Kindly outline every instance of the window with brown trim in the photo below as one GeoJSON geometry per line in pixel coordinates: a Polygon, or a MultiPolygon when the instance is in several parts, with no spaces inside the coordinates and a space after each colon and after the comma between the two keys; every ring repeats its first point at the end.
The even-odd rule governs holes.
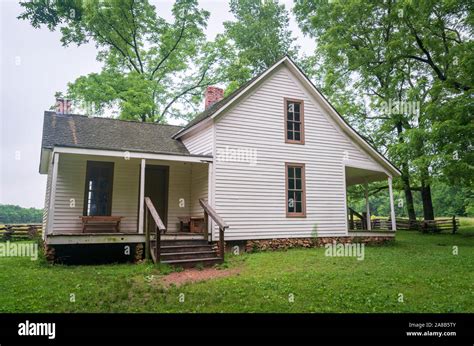
{"type": "Polygon", "coordinates": [[[285,138],[287,143],[304,144],[304,104],[303,100],[299,100],[286,98],[284,99],[285,109],[285,138]]]}
{"type": "Polygon", "coordinates": [[[287,217],[306,217],[306,203],[305,180],[305,165],[296,163],[285,163],[286,173],[286,213],[287,217]]]}
{"type": "Polygon", "coordinates": [[[112,208],[112,199],[113,179],[114,163],[112,162],[87,161],[84,202],[83,215],[86,216],[110,216],[112,208]]]}

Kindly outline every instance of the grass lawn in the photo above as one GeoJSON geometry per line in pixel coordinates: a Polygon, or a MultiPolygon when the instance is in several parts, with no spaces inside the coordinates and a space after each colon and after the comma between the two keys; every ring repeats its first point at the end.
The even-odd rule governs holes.
{"type": "Polygon", "coordinates": [[[311,249],[297,249],[284,252],[268,252],[228,257],[225,267],[241,269],[239,274],[181,286],[164,288],[160,282],[163,275],[172,271],[166,267],[159,268],[150,264],[131,264],[88,266],[51,266],[42,260],[32,261],[28,258],[0,258],[0,312],[474,312],[474,223],[472,219],[463,219],[461,229],[458,234],[425,235],[415,232],[398,232],[394,245],[365,247],[365,259],[360,261],[353,257],[325,257],[325,248],[311,249]],[[458,246],[459,255],[453,255],[453,246],[458,246]],[[76,301],[71,303],[71,293],[76,301]],[[290,302],[290,294],[295,300],[290,302]],[[403,294],[403,302],[398,301],[403,294]]]}

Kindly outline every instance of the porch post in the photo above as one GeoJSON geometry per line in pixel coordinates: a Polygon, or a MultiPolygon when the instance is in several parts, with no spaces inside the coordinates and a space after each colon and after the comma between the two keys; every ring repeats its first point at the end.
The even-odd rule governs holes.
{"type": "Polygon", "coordinates": [[[56,191],[57,177],[58,173],[59,157],[59,153],[54,153],[53,156],[51,163],[52,165],[52,175],[50,195],[50,199],[48,215],[47,230],[44,232],[49,234],[53,233],[54,215],[56,191]]]}
{"type": "MultiPolygon", "coordinates": [[[[213,163],[208,163],[208,203],[210,206],[214,206],[213,199],[213,163]]],[[[207,235],[207,239],[208,241],[212,241],[213,237],[213,222],[211,218],[210,220],[206,212],[205,213],[205,219],[204,226],[206,227],[207,235]]]]}
{"type": "Polygon", "coordinates": [[[392,177],[389,176],[388,179],[389,194],[390,202],[391,217],[392,227],[392,231],[396,231],[396,222],[394,204],[393,194],[392,185],[392,177]]]}
{"type": "Polygon", "coordinates": [[[144,201],[145,173],[146,161],[145,159],[141,159],[140,176],[140,180],[139,201],[139,218],[138,229],[138,233],[143,234],[144,230],[143,225],[144,227],[144,201]]]}
{"type": "Polygon", "coordinates": [[[366,181],[365,186],[365,193],[366,205],[366,209],[367,221],[366,219],[367,225],[367,230],[371,231],[371,218],[369,200],[368,188],[368,184],[366,181]]]}

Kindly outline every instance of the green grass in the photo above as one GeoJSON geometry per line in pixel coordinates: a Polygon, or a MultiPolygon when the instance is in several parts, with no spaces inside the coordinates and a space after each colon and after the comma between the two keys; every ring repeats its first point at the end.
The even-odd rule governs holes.
{"type": "Polygon", "coordinates": [[[365,247],[365,260],[343,257],[325,257],[325,248],[313,249],[297,249],[284,252],[266,252],[228,257],[227,262],[221,268],[240,268],[240,274],[228,277],[164,289],[160,284],[160,277],[171,270],[168,266],[159,268],[150,264],[130,264],[91,266],[51,266],[43,260],[33,261],[27,258],[0,258],[0,312],[474,312],[474,221],[462,219],[462,227],[458,234],[422,234],[415,232],[398,232],[396,241],[393,245],[365,247]],[[453,256],[453,246],[458,246],[459,254],[453,256]],[[180,293],[184,293],[184,302],[179,301],[180,293]],[[75,294],[75,302],[71,302],[71,294],[75,294]],[[295,302],[288,301],[291,294],[295,302]],[[404,301],[398,301],[401,293],[404,301]]]}

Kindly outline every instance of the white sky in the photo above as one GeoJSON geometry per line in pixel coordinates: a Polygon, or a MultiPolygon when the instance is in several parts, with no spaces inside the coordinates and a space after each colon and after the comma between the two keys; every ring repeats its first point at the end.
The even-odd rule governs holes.
{"type": "MultiPolygon", "coordinates": [[[[60,33],[50,32],[47,28],[35,29],[26,21],[15,19],[21,12],[21,8],[16,1],[0,1],[0,60],[1,64],[0,75],[0,204],[14,204],[26,207],[43,208],[46,176],[38,174],[41,142],[43,114],[54,102],[54,92],[65,91],[68,82],[72,82],[79,76],[100,71],[100,64],[95,60],[96,50],[93,45],[62,47],[60,41],[60,33]]],[[[212,13],[208,22],[207,35],[210,40],[218,33],[223,32],[223,22],[234,18],[229,12],[228,1],[224,0],[200,1],[200,6],[212,13]]],[[[311,54],[315,46],[311,39],[303,37],[292,15],[290,27],[304,53],[311,54]]],[[[170,21],[172,1],[162,0],[154,2],[160,15],[170,21]]],[[[292,1],[281,1],[290,10],[293,5],[292,1]]]]}

